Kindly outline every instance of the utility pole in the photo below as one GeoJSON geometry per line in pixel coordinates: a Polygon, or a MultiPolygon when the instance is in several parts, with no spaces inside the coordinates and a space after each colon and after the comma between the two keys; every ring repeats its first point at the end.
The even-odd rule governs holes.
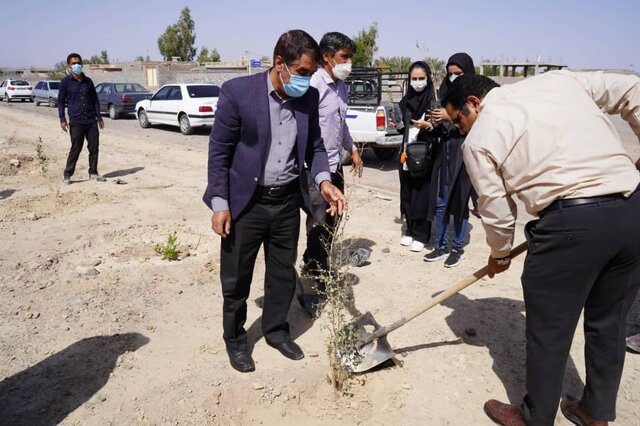
{"type": "Polygon", "coordinates": [[[249,52],[250,51],[246,50],[244,52],[245,55],[244,58],[247,63],[248,70],[248,74],[250,75],[252,74],[251,63],[248,56],[249,52]]]}

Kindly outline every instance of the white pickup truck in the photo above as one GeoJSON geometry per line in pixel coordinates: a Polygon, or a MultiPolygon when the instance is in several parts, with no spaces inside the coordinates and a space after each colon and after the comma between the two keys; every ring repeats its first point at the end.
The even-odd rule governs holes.
{"type": "MultiPolygon", "coordinates": [[[[345,118],[354,141],[361,150],[372,148],[379,160],[388,160],[396,156],[401,146],[403,135],[391,124],[401,122],[398,104],[406,89],[407,73],[383,73],[377,68],[355,68],[346,81],[349,92],[349,107],[345,118]]],[[[347,156],[344,160],[348,160],[347,156]]]]}

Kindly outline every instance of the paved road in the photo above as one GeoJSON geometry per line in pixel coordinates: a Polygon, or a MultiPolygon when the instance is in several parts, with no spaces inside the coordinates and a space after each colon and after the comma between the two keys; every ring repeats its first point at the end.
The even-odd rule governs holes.
{"type": "MultiPolygon", "coordinates": [[[[210,129],[206,128],[197,129],[193,135],[187,136],[182,135],[177,127],[165,126],[155,126],[149,129],[142,129],[133,114],[117,120],[111,120],[105,116],[105,125],[106,131],[102,138],[108,137],[109,133],[113,132],[126,137],[152,139],[159,144],[169,146],[182,145],[194,150],[201,150],[205,156],[208,148],[208,138],[210,129]]],[[[365,166],[363,177],[359,181],[358,185],[389,194],[399,194],[399,184],[397,176],[397,160],[379,161],[372,151],[365,151],[363,155],[365,166]]],[[[58,126],[57,109],[44,105],[37,107],[31,102],[14,102],[10,103],[0,102],[0,108],[9,108],[29,114],[50,117],[52,121],[52,126],[58,126]]],[[[620,134],[627,150],[634,159],[640,157],[640,145],[637,138],[633,133],[627,123],[618,116],[611,116],[612,121],[620,134]]],[[[349,177],[346,182],[352,182],[349,177]]],[[[347,171],[351,168],[347,167],[347,171]]]]}
{"type": "MultiPolygon", "coordinates": [[[[155,126],[149,129],[145,129],[141,128],[133,114],[125,116],[118,120],[112,120],[105,116],[105,129],[122,135],[126,135],[135,138],[152,138],[157,139],[159,143],[174,144],[181,144],[206,151],[208,139],[209,129],[196,129],[196,134],[189,136],[185,136],[180,133],[178,127],[164,126],[155,126]]],[[[58,120],[58,112],[57,108],[52,108],[47,105],[43,104],[37,107],[33,103],[27,102],[12,102],[8,104],[5,102],[0,102],[0,107],[13,109],[30,114],[35,114],[40,116],[49,117],[53,120],[52,125],[57,126],[58,120]]]]}
{"type": "MultiPolygon", "coordinates": [[[[197,129],[193,135],[187,136],[182,135],[177,127],[165,126],[154,126],[148,129],[141,128],[133,113],[132,114],[117,120],[112,120],[105,116],[105,131],[101,139],[108,138],[109,133],[115,133],[121,136],[129,137],[133,139],[142,138],[151,139],[159,144],[169,147],[177,145],[186,146],[193,150],[202,152],[205,156],[208,148],[209,127],[197,129]]],[[[388,193],[397,193],[399,189],[396,167],[396,160],[379,161],[372,151],[366,151],[363,155],[365,169],[360,184],[375,190],[388,193]]],[[[57,108],[52,108],[43,104],[37,107],[33,103],[27,102],[0,102],[0,108],[9,108],[13,110],[18,110],[27,114],[32,114],[51,118],[52,126],[57,127],[59,122],[57,108]]],[[[351,183],[351,178],[346,181],[351,183]]],[[[350,170],[350,166],[345,169],[350,170]]]]}

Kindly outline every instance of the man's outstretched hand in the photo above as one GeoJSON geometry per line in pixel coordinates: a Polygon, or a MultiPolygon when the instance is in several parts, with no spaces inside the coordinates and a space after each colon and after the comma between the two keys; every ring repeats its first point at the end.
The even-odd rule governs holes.
{"type": "Polygon", "coordinates": [[[331,216],[342,215],[345,208],[347,204],[347,200],[343,193],[335,186],[327,180],[326,180],[321,183],[320,187],[320,191],[323,197],[330,207],[325,211],[331,215],[331,216]]]}

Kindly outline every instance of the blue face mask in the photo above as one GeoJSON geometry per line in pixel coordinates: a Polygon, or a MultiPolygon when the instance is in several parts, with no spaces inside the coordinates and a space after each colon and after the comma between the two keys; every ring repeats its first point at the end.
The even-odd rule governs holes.
{"type": "Polygon", "coordinates": [[[74,64],[71,66],[71,70],[74,74],[78,75],[82,73],[83,68],[82,64],[74,64]]]}
{"type": "Polygon", "coordinates": [[[284,92],[290,97],[295,98],[303,96],[307,91],[310,85],[311,76],[304,76],[296,75],[291,73],[288,66],[285,63],[285,66],[290,75],[290,81],[286,84],[282,81],[282,77],[280,76],[281,81],[283,85],[284,92]]]}

